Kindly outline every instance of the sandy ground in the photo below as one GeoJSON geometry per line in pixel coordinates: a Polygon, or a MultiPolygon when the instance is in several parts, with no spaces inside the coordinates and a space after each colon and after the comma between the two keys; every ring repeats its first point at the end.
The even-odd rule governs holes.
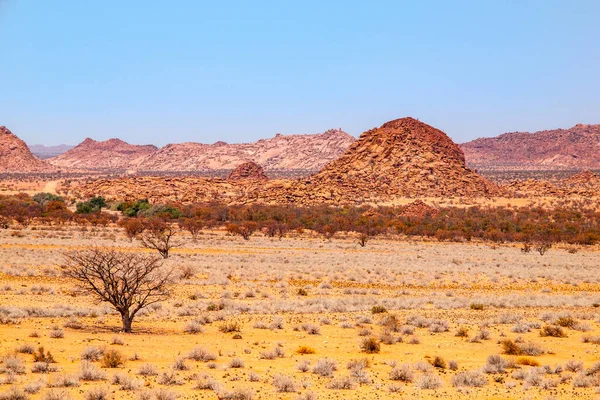
{"type": "Polygon", "coordinates": [[[137,318],[133,334],[120,333],[119,317],[108,307],[74,291],[73,284],[60,276],[63,252],[100,246],[135,252],[149,252],[114,228],[97,229],[32,227],[22,231],[0,231],[0,314],[4,323],[0,324],[0,397],[12,388],[23,389],[41,381],[39,393],[29,395],[31,399],[67,398],[87,399],[92,388],[105,387],[109,398],[170,398],[160,388],[186,399],[246,398],[323,399],[451,398],[508,399],[596,398],[597,374],[592,368],[598,358],[600,288],[599,253],[594,248],[575,252],[555,247],[542,257],[536,253],[523,254],[519,248],[374,239],[361,249],[352,238],[340,237],[327,242],[319,238],[300,237],[278,240],[256,236],[247,241],[218,232],[206,232],[195,241],[183,234],[164,268],[174,268],[178,275],[189,269],[193,275],[178,280],[172,297],[137,318]],[[103,368],[100,361],[93,362],[105,379],[91,382],[79,379],[83,350],[91,346],[120,351],[126,360],[120,368],[103,368]],[[503,373],[481,373],[485,381],[482,387],[453,387],[453,376],[463,371],[482,371],[489,356],[499,354],[508,363],[503,373]],[[544,354],[527,357],[539,363],[539,367],[517,365],[517,356],[503,355],[500,341],[506,339],[535,344],[544,354]],[[16,352],[24,343],[53,352],[57,372],[33,373],[33,355],[16,352]],[[394,344],[381,343],[380,353],[366,354],[360,350],[361,339],[372,336],[379,341],[387,328],[381,324],[390,314],[398,317],[397,331],[387,332],[394,344]],[[541,328],[561,316],[571,316],[577,324],[563,328],[567,338],[540,337],[541,328]],[[314,366],[325,357],[338,366],[330,377],[312,373],[314,366]],[[413,374],[412,382],[391,380],[391,371],[405,363],[413,374]],[[217,357],[214,361],[204,362],[186,358],[199,345],[217,357]],[[435,356],[457,363],[457,370],[429,366],[435,356]],[[120,384],[112,384],[115,373],[128,375],[133,390],[122,390],[120,384]],[[239,333],[221,333],[220,326],[236,320],[242,329],[239,333]],[[421,388],[423,376],[440,378],[440,388],[421,388]],[[66,375],[79,386],[49,388],[66,375]],[[158,376],[142,376],[137,372],[146,364],[153,364],[158,376]],[[367,368],[347,369],[348,361],[367,358],[367,368]],[[191,334],[183,331],[194,320],[203,332],[191,334]],[[187,370],[173,370],[177,358],[184,357],[187,370]],[[581,361],[586,375],[566,370],[581,361]],[[303,355],[296,353],[300,346],[310,346],[316,353],[303,355]],[[24,367],[15,374],[10,372],[16,356],[24,367]],[[346,376],[350,389],[331,388],[346,376]],[[55,327],[63,330],[64,338],[50,338],[55,327]],[[372,306],[383,306],[388,312],[372,314],[372,306]],[[300,372],[297,364],[311,362],[307,372],[300,372]],[[467,330],[465,338],[455,335],[460,328],[467,330]],[[281,355],[266,359],[279,346],[281,355]],[[198,381],[214,389],[197,389],[198,381]],[[528,331],[512,332],[526,324],[528,331]],[[276,320],[282,329],[269,327],[276,320]],[[207,312],[217,304],[222,310],[207,312]],[[233,367],[239,357],[242,368],[233,367]],[[586,388],[573,387],[584,381],[586,388]],[[291,392],[277,391],[286,386],[291,392]]]}

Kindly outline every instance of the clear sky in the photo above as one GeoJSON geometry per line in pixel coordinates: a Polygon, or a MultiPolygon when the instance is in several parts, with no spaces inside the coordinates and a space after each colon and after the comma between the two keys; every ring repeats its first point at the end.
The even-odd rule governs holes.
{"type": "Polygon", "coordinates": [[[354,135],[398,117],[412,116],[446,131],[456,142],[508,132],[569,127],[577,123],[600,123],[600,0],[567,0],[385,1],[321,0],[227,1],[89,0],[0,0],[0,123],[31,144],[77,144],[86,137],[102,140],[116,136],[132,143],[213,142],[220,140],[231,142],[252,141],[279,133],[313,133],[340,127],[354,135]]]}

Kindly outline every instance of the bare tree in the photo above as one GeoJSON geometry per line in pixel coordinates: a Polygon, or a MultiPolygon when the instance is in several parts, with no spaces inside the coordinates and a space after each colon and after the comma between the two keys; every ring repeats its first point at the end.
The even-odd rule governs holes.
{"type": "Polygon", "coordinates": [[[171,295],[168,286],[171,282],[172,270],[162,270],[159,258],[131,253],[122,253],[111,250],[92,249],[88,250],[65,253],[66,263],[62,266],[64,275],[76,281],[80,289],[93,296],[99,301],[110,303],[121,316],[124,332],[131,332],[132,323],[137,313],[150,305],[166,299],[171,295]]]}
{"type": "Polygon", "coordinates": [[[153,219],[147,222],[145,231],[138,237],[144,247],[157,250],[164,259],[168,259],[170,249],[177,245],[172,238],[179,232],[175,225],[160,219],[153,219]]]}

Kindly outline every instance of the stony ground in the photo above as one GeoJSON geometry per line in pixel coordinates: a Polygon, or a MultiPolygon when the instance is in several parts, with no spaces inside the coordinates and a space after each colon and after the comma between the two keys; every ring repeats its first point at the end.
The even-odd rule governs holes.
{"type": "Polygon", "coordinates": [[[341,237],[328,241],[306,235],[280,240],[254,236],[248,241],[219,232],[206,232],[196,240],[184,235],[164,267],[175,269],[178,279],[172,298],[148,310],[135,321],[133,334],[119,333],[119,317],[105,304],[98,304],[74,290],[73,284],[60,276],[63,252],[96,246],[114,247],[122,251],[146,252],[115,228],[33,227],[20,231],[0,230],[0,399],[18,399],[19,392],[27,392],[30,399],[171,399],[255,398],[318,399],[453,398],[508,399],[595,398],[600,383],[597,351],[600,338],[600,286],[599,253],[592,249],[554,248],[546,254],[522,253],[518,247],[417,242],[402,240],[372,240],[363,249],[351,238],[341,237]],[[55,363],[33,362],[40,345],[52,353],[55,363]],[[116,368],[107,368],[104,363],[113,350],[122,355],[123,364],[116,368]],[[369,337],[381,346],[379,352],[365,353],[360,347],[369,337]],[[522,355],[505,354],[504,340],[509,340],[522,355]],[[542,336],[551,327],[559,326],[565,337],[542,336]]]}

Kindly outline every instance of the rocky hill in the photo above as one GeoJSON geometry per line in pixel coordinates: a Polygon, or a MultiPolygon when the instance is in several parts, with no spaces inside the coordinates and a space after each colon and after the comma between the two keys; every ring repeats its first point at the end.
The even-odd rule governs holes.
{"type": "Polygon", "coordinates": [[[266,171],[287,170],[303,170],[311,172],[317,171],[329,162],[340,156],[356,139],[339,129],[330,130],[320,134],[296,135],[284,135],[278,134],[274,137],[269,139],[262,139],[254,143],[228,144],[224,142],[217,142],[213,144],[187,143],[167,145],[146,158],[138,166],[139,171],[199,171],[232,170],[242,163],[252,161],[262,166],[266,171]]]}
{"type": "Polygon", "coordinates": [[[350,203],[367,201],[384,202],[403,197],[430,197],[471,196],[476,197],[497,195],[502,192],[498,187],[466,167],[462,151],[444,132],[412,118],[408,117],[387,122],[380,127],[364,132],[357,141],[352,144],[344,154],[324,167],[322,171],[304,180],[286,184],[278,187],[276,183],[267,186],[265,197],[267,201],[308,203],[329,202],[350,203]]]}
{"type": "Polygon", "coordinates": [[[33,155],[25,142],[12,133],[9,129],[4,126],[0,126],[0,172],[5,173],[42,173],[55,172],[56,168],[33,155]]]}
{"type": "Polygon", "coordinates": [[[88,138],[77,146],[63,154],[48,160],[52,165],[71,169],[98,170],[126,170],[136,168],[139,162],[159,149],[153,145],[133,145],[125,142],[119,139],[112,139],[104,141],[98,141],[88,138]]]}
{"type": "Polygon", "coordinates": [[[579,124],[569,129],[561,129],[540,131],[535,133],[521,132],[506,133],[492,138],[480,138],[461,145],[468,165],[480,169],[500,169],[504,168],[521,169],[600,169],[600,125],[589,125],[579,124]]]}

